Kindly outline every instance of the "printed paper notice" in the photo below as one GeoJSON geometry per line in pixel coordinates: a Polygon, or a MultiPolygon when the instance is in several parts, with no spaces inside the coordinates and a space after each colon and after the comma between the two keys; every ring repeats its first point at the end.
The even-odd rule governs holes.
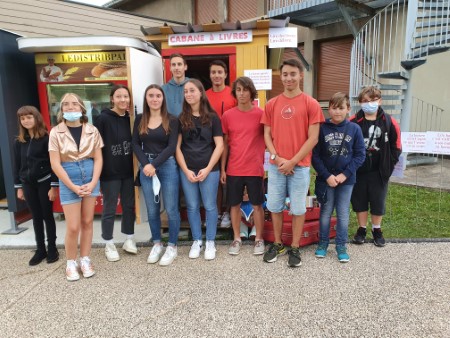
{"type": "Polygon", "coordinates": [[[427,148],[429,153],[437,154],[450,155],[450,132],[427,132],[427,148]]]}
{"type": "Polygon", "coordinates": [[[298,46],[297,33],[297,27],[286,27],[284,28],[269,28],[269,48],[287,48],[285,47],[295,48],[298,46]]]}
{"type": "Polygon", "coordinates": [[[253,82],[257,90],[271,90],[272,88],[272,70],[270,69],[266,69],[262,70],[244,70],[244,75],[252,79],[253,82]]]}
{"type": "Polygon", "coordinates": [[[402,151],[406,153],[426,153],[427,136],[427,132],[403,132],[401,133],[402,143],[402,151]]]}

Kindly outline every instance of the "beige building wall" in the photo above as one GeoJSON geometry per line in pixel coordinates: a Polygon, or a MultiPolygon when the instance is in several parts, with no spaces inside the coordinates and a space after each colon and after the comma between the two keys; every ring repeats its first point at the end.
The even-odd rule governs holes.
{"type": "MultiPolygon", "coordinates": [[[[195,23],[196,14],[195,11],[196,5],[199,0],[150,0],[146,1],[134,0],[128,0],[111,5],[111,8],[116,8],[122,10],[158,18],[163,18],[168,17],[172,20],[188,23],[195,23]]],[[[220,22],[228,21],[230,20],[225,20],[229,14],[230,5],[234,2],[236,3],[236,7],[245,6],[242,0],[203,0],[210,3],[215,2],[214,7],[218,9],[218,13],[214,15],[214,18],[220,22]]],[[[250,17],[243,17],[239,20],[247,20],[264,16],[266,13],[266,0],[252,0],[256,2],[256,12],[250,17]]],[[[199,3],[201,6],[202,2],[199,3]]]]}
{"type": "MultiPolygon", "coordinates": [[[[148,27],[161,26],[165,20],[158,20],[147,17],[124,13],[114,10],[70,2],[55,0],[0,0],[0,29],[8,31],[21,36],[32,37],[72,36],[93,35],[101,35],[135,37],[143,38],[143,34],[140,30],[140,26],[148,27]]],[[[166,12],[166,16],[170,16],[170,12],[166,12]]]]}
{"type": "Polygon", "coordinates": [[[174,21],[185,22],[183,23],[193,22],[194,14],[193,10],[194,6],[194,0],[151,0],[147,1],[128,1],[113,7],[125,11],[158,18],[169,18],[174,21]]]}
{"type": "Polygon", "coordinates": [[[413,112],[411,120],[412,126],[411,130],[425,131],[424,128],[429,129],[436,129],[434,131],[445,131],[450,132],[450,52],[446,52],[429,56],[425,64],[413,70],[412,83],[413,96],[424,101],[424,103],[420,102],[415,105],[419,107],[413,107],[413,112]],[[444,110],[441,116],[437,116],[433,111],[436,107],[429,106],[426,104],[432,104],[444,110]],[[425,113],[428,119],[428,125],[422,122],[420,126],[416,126],[416,121],[423,121],[425,113]],[[423,111],[425,106],[429,112],[423,111]]]}

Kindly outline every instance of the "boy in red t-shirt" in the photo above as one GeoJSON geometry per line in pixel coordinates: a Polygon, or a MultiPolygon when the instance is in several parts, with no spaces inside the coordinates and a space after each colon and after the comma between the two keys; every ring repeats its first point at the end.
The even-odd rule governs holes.
{"type": "Polygon", "coordinates": [[[247,77],[239,77],[233,84],[232,94],[237,99],[238,105],[224,113],[222,117],[222,127],[224,135],[224,149],[221,160],[221,180],[222,184],[226,183],[227,199],[230,209],[234,238],[229,248],[229,254],[238,255],[242,244],[240,234],[241,212],[241,205],[245,188],[253,210],[253,217],[256,230],[255,243],[253,253],[259,255],[264,253],[264,241],[262,236],[264,223],[264,211],[262,205],[264,201],[264,186],[263,182],[265,145],[264,140],[264,131],[260,121],[264,111],[252,104],[258,93],[251,79],[247,77]]]}
{"type": "Polygon", "coordinates": [[[306,207],[306,197],[309,187],[312,150],[317,143],[320,125],[325,120],[319,103],[300,89],[300,81],[303,76],[303,67],[297,59],[287,59],[280,65],[281,80],[285,91],[269,101],[265,107],[265,112],[261,120],[264,125],[264,137],[267,148],[271,155],[268,173],[268,189],[267,208],[271,213],[274,231],[275,242],[270,245],[264,256],[263,260],[270,263],[276,261],[278,255],[284,254],[286,250],[281,241],[283,213],[286,197],[290,197],[290,208],[293,216],[292,225],[293,238],[292,245],[289,251],[288,266],[297,267],[301,265],[301,259],[299,251],[299,245],[305,219],[306,207]]]}

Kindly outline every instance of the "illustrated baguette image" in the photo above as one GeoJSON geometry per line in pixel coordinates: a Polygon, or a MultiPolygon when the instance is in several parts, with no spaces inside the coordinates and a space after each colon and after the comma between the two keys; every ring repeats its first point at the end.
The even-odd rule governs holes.
{"type": "Polygon", "coordinates": [[[101,78],[120,77],[126,77],[127,73],[126,62],[115,62],[113,63],[100,63],[94,67],[91,71],[91,74],[95,77],[101,78]]]}

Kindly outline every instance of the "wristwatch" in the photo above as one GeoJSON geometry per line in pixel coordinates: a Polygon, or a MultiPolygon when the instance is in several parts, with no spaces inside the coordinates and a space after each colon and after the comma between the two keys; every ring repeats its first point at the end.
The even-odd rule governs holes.
{"type": "Polygon", "coordinates": [[[277,155],[278,154],[271,154],[270,156],[270,160],[274,161],[276,159],[277,155]]]}

